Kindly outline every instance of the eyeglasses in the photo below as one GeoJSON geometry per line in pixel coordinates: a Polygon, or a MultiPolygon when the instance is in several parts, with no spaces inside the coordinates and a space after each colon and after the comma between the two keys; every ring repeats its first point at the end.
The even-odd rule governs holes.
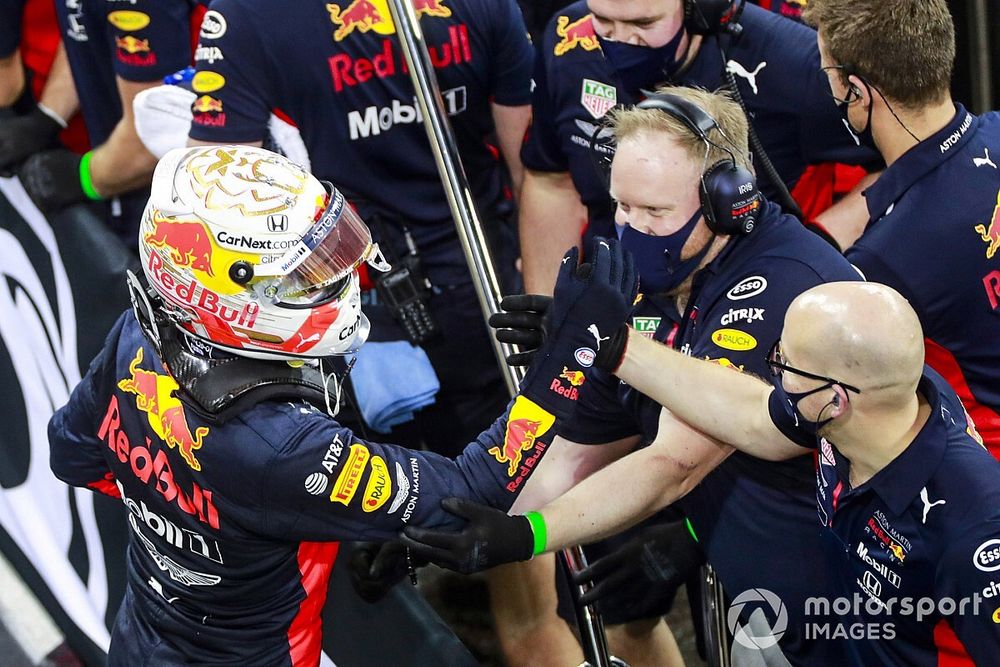
{"type": "Polygon", "coordinates": [[[836,379],[812,373],[790,366],[786,364],[780,347],[780,339],[774,343],[765,360],[774,377],[780,377],[784,371],[789,372],[804,377],[826,383],[826,386],[838,385],[849,391],[853,392],[860,395],[862,393],[860,389],[836,379]]]}
{"type": "MultiPolygon", "coordinates": [[[[848,85],[848,94],[846,98],[840,98],[835,95],[831,89],[830,94],[836,101],[845,104],[851,104],[861,98],[861,91],[855,85],[848,85]]],[[[820,70],[826,73],[830,70],[836,70],[842,73],[846,77],[854,74],[853,69],[846,66],[837,64],[837,65],[820,66],[820,70]]]]}

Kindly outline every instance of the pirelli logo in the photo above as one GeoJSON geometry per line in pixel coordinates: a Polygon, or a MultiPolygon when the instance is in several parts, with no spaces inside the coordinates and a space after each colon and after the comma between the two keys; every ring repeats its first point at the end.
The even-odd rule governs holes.
{"type": "Polygon", "coordinates": [[[330,496],[330,501],[348,506],[356,493],[359,483],[370,457],[367,447],[360,444],[353,444],[350,448],[350,453],[335,483],[330,496]]]}

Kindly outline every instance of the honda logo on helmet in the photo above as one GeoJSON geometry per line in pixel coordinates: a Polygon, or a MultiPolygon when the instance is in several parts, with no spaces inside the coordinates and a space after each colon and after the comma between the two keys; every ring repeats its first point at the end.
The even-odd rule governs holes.
{"type": "Polygon", "coordinates": [[[267,219],[267,227],[270,232],[284,232],[288,230],[288,217],[284,214],[270,214],[267,219]]]}

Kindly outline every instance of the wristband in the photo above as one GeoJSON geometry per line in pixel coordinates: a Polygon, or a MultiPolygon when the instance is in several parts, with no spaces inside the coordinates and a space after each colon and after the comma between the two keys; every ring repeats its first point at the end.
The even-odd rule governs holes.
{"type": "Polygon", "coordinates": [[[700,542],[691,523],[689,519],[685,517],[685,523],[688,531],[696,543],[700,542]]]}
{"type": "Polygon", "coordinates": [[[81,158],[79,166],[79,175],[81,188],[88,199],[97,201],[102,199],[101,195],[97,192],[92,182],[90,172],[90,164],[92,157],[92,151],[88,151],[81,158]]]}
{"type": "Polygon", "coordinates": [[[59,114],[45,105],[39,102],[36,106],[40,111],[59,125],[62,129],[66,129],[68,125],[67,121],[62,118],[59,114]]]}
{"type": "Polygon", "coordinates": [[[534,540],[532,557],[544,553],[546,549],[547,536],[546,525],[543,517],[539,512],[531,511],[523,515],[528,521],[531,526],[534,540]]]}

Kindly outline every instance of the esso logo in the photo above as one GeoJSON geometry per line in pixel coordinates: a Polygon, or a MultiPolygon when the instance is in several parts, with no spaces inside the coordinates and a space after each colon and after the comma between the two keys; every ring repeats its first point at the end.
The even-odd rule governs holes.
{"type": "Polygon", "coordinates": [[[742,280],[730,289],[726,295],[730,300],[741,300],[755,296],[766,290],[768,282],[763,276],[751,276],[742,280]]]}
{"type": "Polygon", "coordinates": [[[977,569],[986,572],[990,572],[1000,570],[1000,539],[992,539],[986,541],[978,547],[973,556],[973,562],[977,569]]]}
{"type": "Polygon", "coordinates": [[[576,350],[574,354],[575,358],[580,365],[588,368],[592,366],[596,355],[593,349],[586,347],[581,347],[576,350]]]}

